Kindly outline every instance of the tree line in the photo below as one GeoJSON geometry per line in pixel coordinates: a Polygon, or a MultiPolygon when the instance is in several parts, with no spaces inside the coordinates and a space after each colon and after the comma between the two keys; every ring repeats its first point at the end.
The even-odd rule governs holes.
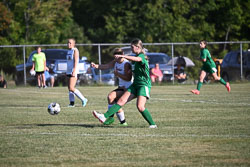
{"type": "MultiPolygon", "coordinates": [[[[128,43],[134,38],[140,38],[144,43],[179,42],[197,42],[203,39],[210,41],[249,41],[250,37],[249,31],[250,29],[250,0],[151,0],[128,0],[124,1],[110,0],[16,0],[0,0],[0,45],[39,44],[53,44],[66,43],[67,38],[75,38],[78,43],[128,43]]],[[[16,65],[22,62],[22,51],[16,49],[0,48],[0,69],[7,73],[13,73],[16,65]]],[[[91,48],[81,48],[81,53],[89,58],[89,60],[97,62],[97,56],[91,56],[93,51],[91,48]]],[[[224,54],[228,48],[234,46],[213,46],[219,58],[223,58],[224,54]]],[[[102,51],[104,56],[103,61],[110,59],[110,48],[102,51]]],[[[195,59],[191,48],[186,53],[189,57],[195,59]]],[[[176,54],[183,52],[184,48],[179,48],[175,50],[176,54]]],[[[31,52],[33,48],[26,52],[31,52]]],[[[244,46],[245,49],[250,46],[244,46]]],[[[164,52],[164,49],[160,51],[164,52]]]]}

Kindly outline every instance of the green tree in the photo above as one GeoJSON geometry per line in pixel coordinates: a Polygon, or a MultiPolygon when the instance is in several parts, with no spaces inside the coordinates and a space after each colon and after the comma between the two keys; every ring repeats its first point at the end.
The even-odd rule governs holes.
{"type": "MultiPolygon", "coordinates": [[[[70,9],[71,1],[67,0],[24,0],[20,1],[16,0],[1,1],[0,8],[5,10],[0,11],[1,15],[0,16],[6,20],[2,21],[7,25],[4,30],[0,30],[1,37],[0,38],[1,44],[11,45],[12,44],[49,44],[66,43],[68,38],[75,38],[78,43],[89,43],[89,41],[83,33],[83,28],[74,22],[72,13],[70,9]],[[3,14],[7,17],[2,17],[3,14]]],[[[22,63],[22,50],[18,49],[11,49],[8,48],[0,50],[0,55],[5,55],[1,57],[1,68],[6,69],[5,72],[13,72],[17,64],[22,63]]],[[[88,53],[87,49],[79,48],[80,52],[87,57],[91,56],[88,53]]],[[[35,48],[27,48],[26,52],[28,57],[29,53],[35,48]]]]}

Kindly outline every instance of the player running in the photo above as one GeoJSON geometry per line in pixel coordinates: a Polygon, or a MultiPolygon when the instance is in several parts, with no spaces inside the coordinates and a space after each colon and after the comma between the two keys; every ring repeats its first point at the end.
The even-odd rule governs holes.
{"type": "Polygon", "coordinates": [[[203,81],[206,75],[206,73],[208,73],[212,74],[213,78],[218,81],[226,87],[228,92],[232,91],[231,90],[230,85],[229,83],[224,81],[221,77],[218,77],[217,72],[216,66],[214,62],[211,57],[210,53],[206,47],[207,46],[207,42],[205,40],[201,40],[200,43],[200,50],[201,48],[200,54],[200,58],[203,63],[203,65],[201,69],[199,81],[197,85],[197,89],[193,90],[191,90],[192,93],[198,95],[200,94],[200,90],[203,84],[203,81]]]}
{"type": "Polygon", "coordinates": [[[134,62],[134,80],[132,84],[122,96],[118,101],[116,104],[115,104],[104,114],[99,113],[95,111],[93,111],[93,115],[102,123],[103,123],[112,115],[120,110],[120,108],[128,102],[135,98],[137,98],[137,108],[144,118],[149,124],[149,128],[157,128],[157,126],[153,120],[151,115],[149,111],[145,108],[146,101],[150,98],[151,82],[151,81],[149,73],[149,66],[148,62],[147,57],[144,52],[144,47],[143,49],[142,41],[138,39],[136,39],[131,42],[131,47],[132,51],[136,54],[136,56],[132,56],[124,55],[119,54],[115,55],[115,58],[124,58],[130,61],[134,62]]]}
{"type": "Polygon", "coordinates": [[[69,49],[67,55],[67,71],[66,73],[68,77],[68,83],[69,97],[70,105],[69,103],[68,107],[74,107],[75,101],[75,95],[81,100],[83,108],[84,107],[85,107],[87,103],[88,100],[85,98],[79,90],[75,88],[76,83],[77,79],[77,75],[79,72],[79,66],[78,68],[79,62],[79,52],[77,48],[75,46],[75,39],[71,38],[72,39],[68,39],[68,47],[69,49]]]}
{"type": "MultiPolygon", "coordinates": [[[[106,64],[96,65],[98,64],[92,63],[91,62],[91,66],[94,68],[100,69],[102,70],[114,68],[114,72],[115,76],[117,76],[119,80],[119,84],[118,88],[112,91],[108,94],[108,109],[112,107],[118,100],[132,83],[131,81],[132,77],[132,67],[130,62],[124,58],[120,57],[121,58],[116,58],[112,61],[106,64]]],[[[116,113],[116,114],[122,126],[126,126],[128,125],[126,122],[124,112],[122,108],[116,113]]],[[[112,115],[102,124],[108,125],[112,124],[114,121],[114,115],[112,115]]],[[[122,49],[118,48],[117,47],[114,51],[113,55],[124,55],[124,53],[122,49]]]]}

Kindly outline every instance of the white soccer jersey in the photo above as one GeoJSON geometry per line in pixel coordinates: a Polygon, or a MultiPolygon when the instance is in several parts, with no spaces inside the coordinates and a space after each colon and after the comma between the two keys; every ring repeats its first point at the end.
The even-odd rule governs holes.
{"type": "MultiPolygon", "coordinates": [[[[72,75],[72,74],[74,67],[74,60],[75,62],[74,57],[74,53],[76,49],[77,51],[77,48],[73,48],[70,50],[68,50],[67,57],[67,70],[66,74],[68,75],[72,75]]],[[[78,63],[77,61],[76,72],[76,77],[79,72],[78,63]]]]}
{"type": "MultiPolygon", "coordinates": [[[[117,70],[120,74],[124,74],[125,72],[125,64],[127,63],[131,64],[130,63],[128,60],[124,59],[125,60],[121,63],[117,63],[116,61],[115,66],[115,68],[114,66],[115,70],[117,70]]],[[[132,83],[132,81],[126,81],[121,78],[117,77],[119,78],[119,87],[125,87],[127,89],[132,83]]]]}

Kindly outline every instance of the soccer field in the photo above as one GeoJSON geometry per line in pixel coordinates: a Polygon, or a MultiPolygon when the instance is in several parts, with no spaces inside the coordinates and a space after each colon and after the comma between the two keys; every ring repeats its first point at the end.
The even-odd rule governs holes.
{"type": "Polygon", "coordinates": [[[107,108],[107,94],[116,87],[105,86],[96,87],[77,87],[87,97],[89,101],[86,107],[81,107],[79,99],[76,99],[76,108],[68,108],[68,92],[66,87],[60,87],[40,89],[34,87],[6,89],[0,89],[0,166],[83,166],[94,167],[98,166],[135,167],[153,166],[157,167],[166,166],[250,166],[250,83],[231,84],[232,92],[228,93],[225,87],[218,83],[203,86],[200,95],[193,95],[189,91],[197,85],[152,86],[151,98],[147,103],[147,107],[159,128],[150,130],[148,124],[137,110],[135,100],[124,106],[128,127],[120,127],[117,119],[111,126],[103,126],[92,114],[92,109],[101,112],[105,112],[107,108]],[[52,102],[57,102],[62,106],[59,115],[52,116],[47,111],[47,105],[52,102]]]}

